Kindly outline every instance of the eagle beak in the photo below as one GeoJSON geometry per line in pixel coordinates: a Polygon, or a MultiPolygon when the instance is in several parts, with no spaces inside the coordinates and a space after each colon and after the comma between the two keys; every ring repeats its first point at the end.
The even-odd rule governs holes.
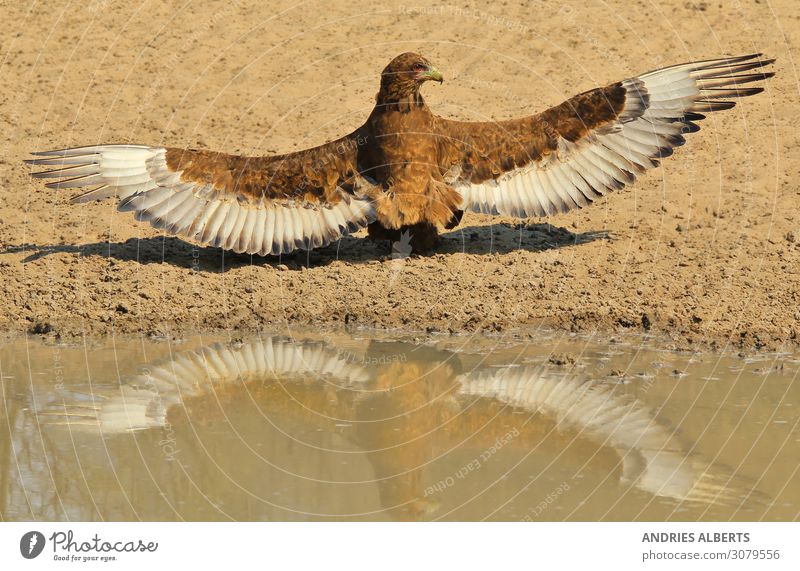
{"type": "Polygon", "coordinates": [[[443,83],[443,76],[436,68],[431,66],[422,76],[423,78],[431,80],[438,81],[440,84],[443,83]]]}

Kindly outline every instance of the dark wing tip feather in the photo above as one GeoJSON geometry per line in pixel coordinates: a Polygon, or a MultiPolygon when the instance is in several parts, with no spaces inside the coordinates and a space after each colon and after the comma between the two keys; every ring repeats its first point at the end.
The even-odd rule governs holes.
{"type": "Polygon", "coordinates": [[[706,119],[706,115],[697,112],[689,111],[684,114],[683,119],[685,121],[693,122],[694,121],[700,121],[706,119]]]}
{"type": "Polygon", "coordinates": [[[52,189],[73,188],[84,187],[89,185],[102,183],[102,178],[99,173],[94,173],[60,180],[45,184],[45,186],[52,189]]]}
{"type": "Polygon", "coordinates": [[[659,148],[656,152],[655,157],[662,159],[672,156],[674,153],[673,147],[669,146],[664,146],[659,148]]]}
{"type": "Polygon", "coordinates": [[[765,55],[760,52],[739,56],[734,56],[725,58],[706,60],[697,62],[699,69],[709,69],[730,67],[731,65],[744,63],[758,58],[759,62],[766,61],[770,63],[775,60],[760,60],[765,55]]]}
{"type": "Polygon", "coordinates": [[[728,98],[728,97],[732,98],[750,96],[763,92],[765,88],[761,87],[739,88],[735,86],[734,87],[716,88],[704,88],[701,92],[703,99],[728,98]]]}
{"type": "Polygon", "coordinates": [[[736,106],[736,101],[721,101],[701,100],[697,100],[690,109],[693,111],[711,112],[731,109],[736,106]]]}
{"type": "Polygon", "coordinates": [[[682,146],[686,143],[686,139],[680,134],[675,135],[667,136],[666,135],[665,139],[668,144],[672,147],[678,147],[682,146]]]}
{"type": "Polygon", "coordinates": [[[84,154],[68,156],[58,156],[48,155],[42,158],[30,159],[24,159],[23,162],[28,165],[35,165],[58,166],[64,167],[85,164],[95,163],[100,156],[96,153],[84,154]]]}
{"type": "Polygon", "coordinates": [[[36,156],[51,157],[65,156],[69,155],[78,154],[77,152],[85,149],[92,149],[97,147],[91,146],[85,146],[81,147],[67,148],[59,149],[55,149],[43,151],[34,151],[29,154],[36,156]]]}
{"type": "Polygon", "coordinates": [[[59,172],[60,172],[60,169],[56,171],[48,171],[34,172],[29,174],[33,178],[48,178],[52,177],[52,173],[59,172]]]}

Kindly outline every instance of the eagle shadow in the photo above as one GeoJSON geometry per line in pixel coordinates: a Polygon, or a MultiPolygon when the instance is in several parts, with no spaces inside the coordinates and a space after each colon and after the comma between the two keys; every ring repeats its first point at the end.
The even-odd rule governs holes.
{"type": "MultiPolygon", "coordinates": [[[[2,250],[3,254],[33,251],[21,261],[28,263],[56,253],[71,253],[86,257],[98,256],[123,261],[135,261],[141,264],[166,263],[174,266],[215,273],[250,265],[278,267],[283,264],[290,270],[327,266],[336,260],[359,264],[407,256],[397,244],[389,241],[373,241],[368,238],[346,236],[328,246],[311,251],[300,250],[279,256],[255,256],[224,251],[219,248],[196,246],[177,238],[162,236],[149,238],[131,238],[123,242],[98,242],[76,245],[47,245],[25,244],[7,247],[2,250]]],[[[537,252],[584,244],[598,240],[612,238],[608,231],[573,232],[565,228],[546,224],[511,224],[504,223],[485,226],[465,227],[442,234],[439,244],[432,250],[421,255],[464,253],[479,255],[497,253],[501,254],[519,250],[537,252]]]]}

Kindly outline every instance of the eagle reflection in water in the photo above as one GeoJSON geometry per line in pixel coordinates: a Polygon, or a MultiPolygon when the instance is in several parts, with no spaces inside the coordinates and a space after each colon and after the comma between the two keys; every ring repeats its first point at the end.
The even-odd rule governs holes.
{"type": "MultiPolygon", "coordinates": [[[[137,517],[163,519],[163,512],[149,514],[140,496],[152,487],[175,511],[170,517],[252,519],[404,519],[471,518],[463,509],[490,488],[500,489],[513,471],[528,470],[524,482],[489,500],[503,504],[522,501],[525,486],[534,484],[563,493],[590,494],[601,484],[580,487],[579,472],[602,472],[603,494],[611,487],[619,501],[635,495],[639,502],[664,501],[679,504],[734,505],[757,492],[728,468],[701,459],[673,428],[615,383],[586,380],[578,374],[546,365],[488,366],[478,359],[472,367],[466,355],[402,342],[331,339],[304,341],[269,337],[175,353],[170,360],[150,364],[119,386],[95,387],[91,393],[72,393],[36,411],[40,422],[51,430],[69,431],[71,447],[85,434],[103,435],[94,441],[99,464],[112,462],[104,477],[116,479],[137,517]],[[531,455],[552,464],[571,460],[566,479],[531,472],[531,455]],[[134,438],[137,458],[114,459],[114,439],[134,438]],[[212,511],[191,510],[198,503],[212,511]]],[[[543,510],[534,506],[517,506],[517,519],[529,519],[543,510]]],[[[103,517],[129,517],[130,513],[102,513],[103,517]]],[[[560,518],[554,510],[546,518],[560,518]]]]}

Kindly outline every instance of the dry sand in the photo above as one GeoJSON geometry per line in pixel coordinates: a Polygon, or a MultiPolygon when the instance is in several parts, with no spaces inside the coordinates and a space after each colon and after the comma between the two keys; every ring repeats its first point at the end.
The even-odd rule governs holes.
{"type": "Polygon", "coordinates": [[[795,0],[716,2],[510,2],[488,6],[475,1],[450,5],[332,2],[142,2],[99,0],[92,2],[2,3],[0,42],[0,230],[0,330],[67,336],[111,333],[177,333],[199,329],[255,329],[282,324],[372,326],[446,332],[523,331],[539,325],[609,336],[643,329],[673,339],[673,344],[772,350],[797,347],[799,304],[798,80],[793,59],[800,43],[800,17],[795,0]],[[321,143],[361,124],[371,108],[380,71],[392,56],[411,49],[427,55],[447,77],[443,86],[426,86],[424,92],[435,113],[472,120],[506,119],[538,111],[580,91],[675,62],[759,51],[779,59],[767,91],[726,112],[712,115],[675,155],[631,187],[583,210],[542,220],[519,221],[469,214],[432,255],[394,261],[386,244],[374,244],[358,235],[319,251],[276,259],[232,256],[165,237],[107,203],[70,206],[71,191],[52,191],[29,179],[22,161],[31,150],[116,142],[202,147],[252,154],[290,151],[321,143]]]}

